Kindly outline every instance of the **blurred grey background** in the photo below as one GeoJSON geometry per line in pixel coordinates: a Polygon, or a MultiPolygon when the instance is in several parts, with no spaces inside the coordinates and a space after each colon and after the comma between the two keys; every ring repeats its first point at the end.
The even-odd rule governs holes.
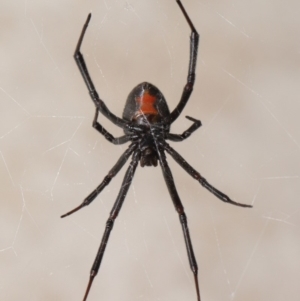
{"type": "MultiPolygon", "coordinates": [[[[117,0],[57,1],[39,0],[1,1],[0,58],[1,62],[0,85],[1,114],[0,141],[1,208],[0,217],[0,299],[7,301],[39,301],[82,300],[92,263],[101,239],[107,217],[119,190],[126,166],[90,206],[67,218],[61,220],[59,216],[74,208],[99,184],[127,146],[113,146],[91,127],[95,109],[72,56],[83,25],[89,12],[93,14],[82,48],[91,75],[101,97],[115,114],[120,116],[128,93],[140,82],[148,81],[159,87],[172,110],[178,102],[187,76],[190,29],[174,0],[117,0]]],[[[201,37],[195,89],[182,115],[172,127],[172,132],[181,133],[192,123],[183,117],[189,115],[201,120],[204,125],[185,142],[169,143],[212,184],[237,201],[255,205],[252,210],[224,204],[197,183],[170,158],[169,162],[187,215],[198,267],[202,301],[266,301],[299,300],[300,286],[299,184],[300,146],[299,97],[300,1],[234,1],[182,0],[201,37]]],[[[143,168],[139,167],[121,212],[115,224],[99,274],[95,280],[88,300],[159,301],[196,300],[193,276],[190,270],[180,224],[159,168],[143,168]]],[[[121,134],[121,130],[100,116],[101,123],[116,136],[121,134]]]]}

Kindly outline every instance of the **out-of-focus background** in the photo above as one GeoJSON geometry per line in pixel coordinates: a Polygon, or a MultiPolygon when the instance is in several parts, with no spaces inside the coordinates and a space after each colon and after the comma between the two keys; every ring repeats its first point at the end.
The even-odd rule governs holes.
{"type": "MultiPolygon", "coordinates": [[[[0,144],[1,203],[0,220],[0,299],[4,301],[39,301],[82,300],[87,283],[90,269],[102,236],[106,220],[120,187],[127,165],[90,206],[65,219],[59,216],[76,207],[101,181],[127,147],[111,145],[91,127],[95,108],[72,56],[83,25],[89,12],[93,15],[82,46],[82,50],[91,75],[101,97],[116,115],[121,116],[127,95],[139,82],[148,81],[159,87],[165,96],[171,110],[177,105],[187,76],[190,30],[175,0],[127,0],[52,1],[42,0],[1,1],[0,144]]],[[[211,183],[237,201],[255,205],[251,210],[224,204],[195,181],[170,158],[168,160],[187,214],[198,267],[202,301],[266,301],[299,300],[300,254],[300,190],[299,175],[300,159],[299,84],[300,76],[299,50],[300,8],[299,1],[236,1],[182,0],[201,37],[195,89],[183,113],[172,127],[172,133],[181,133],[192,123],[183,116],[188,115],[202,120],[203,126],[186,141],[170,144],[211,183]]],[[[159,301],[196,300],[193,276],[190,270],[180,224],[159,168],[138,168],[134,180],[111,235],[100,271],[94,283],[88,300],[159,301]]],[[[101,122],[114,136],[122,135],[121,130],[100,115],[101,122]]]]}

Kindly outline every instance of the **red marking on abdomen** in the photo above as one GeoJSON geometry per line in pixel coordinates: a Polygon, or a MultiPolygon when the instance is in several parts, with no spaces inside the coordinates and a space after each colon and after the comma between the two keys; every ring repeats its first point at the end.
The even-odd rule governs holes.
{"type": "Polygon", "coordinates": [[[140,106],[139,111],[140,113],[145,114],[150,114],[157,115],[158,113],[155,107],[154,106],[156,102],[156,97],[152,95],[147,92],[146,92],[136,99],[140,106]]]}

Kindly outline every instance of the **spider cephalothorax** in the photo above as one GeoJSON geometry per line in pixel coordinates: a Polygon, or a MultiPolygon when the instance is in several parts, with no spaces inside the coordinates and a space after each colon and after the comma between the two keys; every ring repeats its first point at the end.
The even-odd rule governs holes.
{"type": "Polygon", "coordinates": [[[156,151],[152,145],[148,145],[143,149],[141,149],[141,154],[140,163],[141,167],[148,166],[157,166],[158,156],[156,151]]]}
{"type": "Polygon", "coordinates": [[[197,298],[200,301],[200,294],[198,282],[198,269],[191,242],[186,215],[175,185],[171,171],[167,162],[165,152],[169,154],[186,172],[217,197],[224,202],[243,207],[252,207],[252,206],[234,202],[226,195],[211,185],[179,154],[165,141],[182,141],[188,137],[201,126],[200,120],[187,116],[185,117],[194,123],[181,134],[170,134],[170,126],[181,114],[192,92],[194,83],[199,36],[194,26],[186,12],[180,0],[176,0],[191,29],[190,48],[190,60],[187,81],[184,87],[179,103],[171,113],[166,101],[160,90],[150,83],[144,82],[138,85],[130,92],[125,105],[122,118],[115,116],[107,107],[98,95],[90,76],[80,49],[85,32],[91,17],[90,13],[84,26],[75,51],[74,57],[86,84],[92,99],[96,107],[96,111],[92,126],[110,142],[117,145],[123,144],[130,141],[131,143],[99,185],[91,194],[86,197],[82,204],[61,217],[69,215],[90,204],[120,170],[132,155],[131,162],[125,174],[121,188],[107,221],[102,240],[90,273],[90,279],[83,300],[86,300],[93,281],[98,272],[114,222],[120,211],[131,183],[139,161],[141,166],[155,166],[159,163],[172,200],[179,217],[182,227],[190,266],[194,276],[197,298]],[[125,135],[115,138],[97,121],[99,112],[124,131],[125,135]]]}

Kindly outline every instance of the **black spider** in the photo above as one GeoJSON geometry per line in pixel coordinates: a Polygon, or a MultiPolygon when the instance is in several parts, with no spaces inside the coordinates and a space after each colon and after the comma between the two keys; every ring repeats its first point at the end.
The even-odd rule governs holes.
{"type": "Polygon", "coordinates": [[[185,117],[194,123],[180,135],[170,133],[170,126],[179,116],[183,110],[192,92],[195,79],[195,73],[199,36],[180,0],[176,0],[191,29],[190,46],[190,57],[187,81],[177,107],[170,113],[166,100],[160,91],[152,84],[144,82],[136,86],[130,93],[127,99],[122,118],[115,116],[107,107],[104,102],[100,99],[88,72],[84,59],[80,51],[83,38],[92,15],[89,14],[79,39],[75,52],[74,57],[96,107],[96,111],[92,126],[112,143],[118,145],[131,141],[130,145],[97,188],[84,200],[82,204],[71,211],[60,217],[65,217],[90,204],[120,170],[132,154],[132,159],[124,178],[120,191],[108,218],[102,240],[90,273],[90,277],[83,301],[86,300],[93,281],[98,272],[114,222],[119,213],[133,178],[138,162],[143,166],[157,166],[157,161],[159,161],[167,187],[181,223],[191,269],[194,275],[197,296],[197,300],[200,301],[200,295],[198,281],[198,269],[191,242],[186,216],[174,182],[172,174],[166,159],[165,151],[170,154],[177,163],[189,174],[202,185],[222,201],[242,207],[253,207],[232,201],[229,197],[212,186],[179,154],[170,146],[166,143],[167,139],[173,141],[182,141],[188,137],[201,126],[201,121],[188,116],[185,117]],[[98,112],[100,112],[112,122],[124,130],[125,135],[116,138],[106,131],[98,121],[98,112]]]}

